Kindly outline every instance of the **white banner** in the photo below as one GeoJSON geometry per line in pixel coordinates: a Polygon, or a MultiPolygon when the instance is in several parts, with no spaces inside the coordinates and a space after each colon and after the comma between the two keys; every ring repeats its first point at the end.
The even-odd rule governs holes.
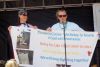
{"type": "MultiPolygon", "coordinates": [[[[11,34],[12,41],[14,52],[15,59],[16,59],[20,66],[29,67],[34,67],[32,66],[37,67],[65,67],[65,55],[64,40],[64,36],[62,31],[50,32],[38,29],[30,29],[32,28],[25,29],[21,29],[17,27],[12,27],[11,34]]],[[[92,56],[97,42],[98,38],[97,32],[84,32],[70,31],[66,31],[66,45],[67,65],[70,67],[89,67],[92,56]]]]}

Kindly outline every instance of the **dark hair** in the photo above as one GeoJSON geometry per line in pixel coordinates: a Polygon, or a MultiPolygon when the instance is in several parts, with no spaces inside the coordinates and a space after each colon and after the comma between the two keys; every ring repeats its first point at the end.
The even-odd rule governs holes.
{"type": "Polygon", "coordinates": [[[27,16],[27,11],[23,9],[21,9],[20,11],[19,9],[18,15],[22,15],[27,16]]]}

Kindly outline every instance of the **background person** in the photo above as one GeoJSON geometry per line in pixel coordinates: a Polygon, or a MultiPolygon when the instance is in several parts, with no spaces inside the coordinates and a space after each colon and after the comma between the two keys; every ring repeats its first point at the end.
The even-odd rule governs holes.
{"type": "Polygon", "coordinates": [[[11,59],[7,61],[5,65],[5,67],[18,67],[18,65],[15,59],[11,59]]]}

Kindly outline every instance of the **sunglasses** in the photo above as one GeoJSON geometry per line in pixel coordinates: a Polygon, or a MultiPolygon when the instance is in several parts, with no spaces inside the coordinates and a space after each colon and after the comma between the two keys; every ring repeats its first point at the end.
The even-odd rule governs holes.
{"type": "Polygon", "coordinates": [[[25,13],[23,13],[19,15],[27,16],[27,14],[25,13]]]}
{"type": "Polygon", "coordinates": [[[66,17],[68,15],[58,15],[58,17],[66,17]]]}

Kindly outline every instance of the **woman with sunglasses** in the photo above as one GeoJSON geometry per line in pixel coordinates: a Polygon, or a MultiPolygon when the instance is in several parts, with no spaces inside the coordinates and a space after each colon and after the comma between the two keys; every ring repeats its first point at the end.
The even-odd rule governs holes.
{"type": "Polygon", "coordinates": [[[61,30],[65,28],[65,30],[74,31],[85,31],[83,29],[79,27],[76,23],[72,22],[70,22],[67,20],[68,16],[66,11],[63,9],[59,9],[61,10],[57,10],[56,15],[57,19],[59,22],[55,24],[50,28],[50,27],[46,29],[49,31],[61,30]]]}
{"type": "MultiPolygon", "coordinates": [[[[18,25],[19,24],[18,26],[20,27],[27,28],[32,28],[37,29],[37,26],[34,26],[30,24],[27,22],[28,18],[28,15],[26,10],[22,9],[18,12],[19,21],[18,25]]],[[[12,26],[9,26],[8,29],[10,31],[12,26]]]]}

